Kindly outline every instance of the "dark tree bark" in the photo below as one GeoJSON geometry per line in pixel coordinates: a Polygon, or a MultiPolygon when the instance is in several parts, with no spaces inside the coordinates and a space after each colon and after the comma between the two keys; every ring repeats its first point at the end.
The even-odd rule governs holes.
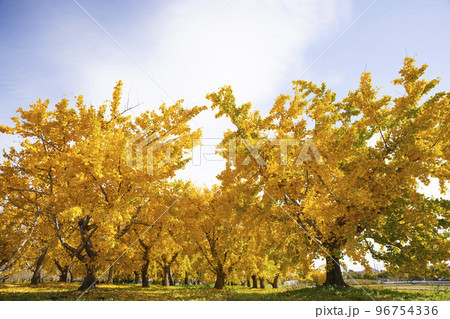
{"type": "Polygon", "coordinates": [[[143,258],[143,263],[141,268],[142,282],[142,287],[148,287],[149,285],[148,283],[149,279],[148,274],[148,270],[150,263],[150,252],[152,245],[147,244],[141,239],[139,239],[139,242],[143,251],[143,255],[142,260],[143,258]]]}
{"type": "Polygon", "coordinates": [[[257,276],[255,275],[253,275],[251,276],[252,280],[252,288],[258,288],[257,281],[257,276]]]}
{"type": "Polygon", "coordinates": [[[163,271],[163,276],[162,285],[165,286],[174,286],[175,284],[172,274],[171,265],[173,265],[176,260],[178,255],[179,255],[179,252],[177,252],[169,259],[168,260],[167,256],[162,256],[161,260],[157,260],[158,263],[161,267],[163,271]]]}
{"type": "Polygon", "coordinates": [[[65,266],[61,272],[60,271],[59,282],[70,282],[71,280],[70,278],[68,266],[65,266]]]}
{"type": "Polygon", "coordinates": [[[189,285],[189,280],[188,273],[186,270],[185,272],[184,285],[189,285]]]}
{"type": "Polygon", "coordinates": [[[246,280],[247,286],[248,287],[250,288],[251,286],[250,279],[248,276],[246,280]]]}
{"type": "Polygon", "coordinates": [[[149,285],[148,269],[149,267],[150,262],[149,260],[145,260],[142,267],[142,287],[148,287],[149,285]]]}
{"type": "Polygon", "coordinates": [[[113,284],[114,274],[114,265],[112,265],[114,264],[110,265],[110,267],[108,271],[108,276],[107,283],[109,284],[113,284]]]}
{"type": "Polygon", "coordinates": [[[46,255],[48,251],[48,247],[46,247],[41,250],[41,253],[36,262],[36,264],[30,284],[33,285],[37,285],[41,280],[41,273],[43,265],[44,264],[46,255]]]}
{"type": "Polygon", "coordinates": [[[78,218],[78,228],[81,238],[81,243],[80,247],[71,246],[61,235],[61,226],[56,215],[53,215],[54,225],[59,240],[63,247],[73,256],[77,258],[80,262],[84,263],[86,270],[86,275],[83,280],[82,285],[77,289],[80,291],[85,291],[95,287],[96,279],[95,274],[96,270],[94,266],[96,260],[97,254],[91,240],[92,237],[98,228],[97,224],[91,224],[92,216],[89,215],[82,218],[78,218]],[[84,250],[85,254],[82,254],[84,250]]]}
{"type": "Polygon", "coordinates": [[[260,288],[263,289],[265,289],[265,278],[263,277],[259,277],[260,284],[260,288]]]}
{"type": "Polygon", "coordinates": [[[139,273],[136,271],[134,271],[134,282],[135,284],[139,284],[139,273]]]}
{"type": "Polygon", "coordinates": [[[83,257],[86,269],[86,276],[83,281],[82,285],[77,290],[84,291],[89,290],[95,288],[97,280],[95,275],[96,271],[95,266],[95,260],[97,256],[97,252],[95,250],[91,240],[92,237],[98,227],[90,224],[92,217],[89,215],[84,218],[80,218],[78,223],[83,245],[84,250],[87,254],[83,257]]]}
{"type": "Polygon", "coordinates": [[[163,278],[162,285],[165,286],[169,286],[170,284],[170,267],[168,266],[164,266],[163,269],[163,278]]]}
{"type": "Polygon", "coordinates": [[[277,289],[278,287],[279,274],[276,274],[276,275],[271,283],[269,280],[269,282],[272,286],[272,288],[277,289]]]}
{"type": "Polygon", "coordinates": [[[83,280],[82,285],[77,289],[80,291],[86,291],[95,288],[97,280],[95,275],[95,271],[94,267],[87,264],[86,267],[86,275],[83,280]]]}
{"type": "Polygon", "coordinates": [[[216,289],[223,289],[223,288],[225,285],[226,275],[222,268],[223,267],[219,267],[216,271],[216,279],[214,287],[216,289]]]}
{"type": "Polygon", "coordinates": [[[334,255],[330,257],[331,256],[326,257],[326,267],[327,271],[326,276],[326,280],[324,284],[324,286],[347,286],[343,278],[338,257],[337,257],[335,253],[334,255]]]}
{"type": "Polygon", "coordinates": [[[59,278],[59,282],[71,282],[72,280],[71,271],[70,273],[71,266],[69,265],[64,265],[66,266],[61,265],[57,259],[54,259],[55,265],[57,266],[59,273],[60,271],[59,278]]]}

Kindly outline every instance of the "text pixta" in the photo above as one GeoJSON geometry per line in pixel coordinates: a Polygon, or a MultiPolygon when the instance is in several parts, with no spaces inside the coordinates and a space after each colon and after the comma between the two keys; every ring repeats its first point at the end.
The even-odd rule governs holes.
{"type": "Polygon", "coordinates": [[[354,317],[358,315],[359,313],[359,308],[354,308],[350,306],[346,309],[345,309],[341,307],[330,307],[322,306],[324,307],[316,308],[316,317],[327,316],[337,316],[354,317]]]}

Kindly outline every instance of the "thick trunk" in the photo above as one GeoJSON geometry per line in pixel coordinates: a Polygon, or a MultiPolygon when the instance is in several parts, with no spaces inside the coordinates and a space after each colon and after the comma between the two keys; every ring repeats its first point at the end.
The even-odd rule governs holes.
{"type": "Polygon", "coordinates": [[[110,267],[108,271],[108,276],[107,283],[109,284],[113,284],[114,274],[114,265],[112,265],[114,264],[110,265],[110,267]]]}
{"type": "Polygon", "coordinates": [[[149,269],[150,260],[149,255],[151,246],[146,244],[142,239],[138,239],[140,244],[143,249],[143,255],[142,260],[143,258],[143,263],[141,268],[142,282],[142,287],[147,287],[149,286],[148,267],[149,269]]]}
{"type": "Polygon", "coordinates": [[[170,284],[170,267],[166,266],[164,266],[163,269],[163,278],[162,285],[165,286],[169,286],[170,284]]]}
{"type": "Polygon", "coordinates": [[[70,270],[70,266],[68,265],[66,266],[64,266],[60,269],[59,282],[72,282],[71,274],[70,270]]]}
{"type": "Polygon", "coordinates": [[[247,283],[247,287],[249,287],[250,289],[251,285],[250,280],[248,276],[246,282],[247,283]]]}
{"type": "Polygon", "coordinates": [[[142,287],[147,287],[149,286],[148,281],[149,283],[148,270],[150,262],[149,260],[145,260],[143,265],[142,268],[142,287]]]}
{"type": "Polygon", "coordinates": [[[189,284],[189,280],[188,273],[186,270],[185,273],[184,284],[187,285],[189,284]]]}
{"type": "Polygon", "coordinates": [[[260,284],[260,288],[263,289],[265,289],[265,278],[263,277],[259,277],[260,284]]]}
{"type": "Polygon", "coordinates": [[[41,251],[41,255],[38,258],[36,262],[36,266],[33,273],[30,284],[35,285],[37,285],[41,280],[41,273],[42,269],[45,259],[46,255],[48,251],[48,246],[41,251]]]}
{"type": "Polygon", "coordinates": [[[83,244],[81,250],[70,246],[60,237],[60,241],[66,249],[75,254],[79,261],[83,262],[86,268],[86,274],[81,285],[78,289],[80,291],[86,291],[95,288],[97,282],[95,264],[96,259],[98,255],[92,243],[91,239],[93,235],[98,228],[98,225],[90,225],[92,217],[89,215],[83,218],[79,218],[78,222],[78,226],[81,236],[81,240],[83,244]],[[84,249],[86,255],[81,254],[84,249]]]}
{"type": "Polygon", "coordinates": [[[272,288],[277,289],[278,287],[279,274],[277,274],[274,278],[272,282],[269,283],[272,285],[272,288]]]}
{"type": "Polygon", "coordinates": [[[59,282],[69,282],[69,278],[68,269],[63,269],[60,273],[59,278],[59,282]]]}
{"type": "Polygon", "coordinates": [[[252,280],[252,288],[258,288],[257,281],[257,276],[255,275],[253,275],[251,276],[252,280]]]}
{"type": "Polygon", "coordinates": [[[82,285],[77,289],[80,291],[86,291],[95,288],[97,280],[95,276],[95,271],[93,267],[86,265],[86,275],[83,280],[82,285]]]}
{"type": "Polygon", "coordinates": [[[216,279],[214,287],[216,289],[223,289],[223,288],[225,285],[226,276],[222,269],[220,269],[216,271],[216,279]]]}
{"type": "Polygon", "coordinates": [[[339,261],[339,257],[335,256],[329,257],[331,256],[327,257],[326,258],[326,267],[327,271],[326,276],[326,280],[324,284],[324,286],[347,286],[347,285],[344,280],[343,277],[341,270],[339,261]]]}
{"type": "Polygon", "coordinates": [[[171,269],[169,266],[169,282],[170,286],[174,286],[175,284],[173,277],[173,274],[171,269]]]}
{"type": "Polygon", "coordinates": [[[134,282],[135,284],[139,284],[139,273],[136,271],[134,271],[134,282]]]}
{"type": "Polygon", "coordinates": [[[67,266],[62,266],[57,259],[54,259],[54,262],[57,267],[59,271],[59,282],[69,282],[69,265],[67,266]]]}

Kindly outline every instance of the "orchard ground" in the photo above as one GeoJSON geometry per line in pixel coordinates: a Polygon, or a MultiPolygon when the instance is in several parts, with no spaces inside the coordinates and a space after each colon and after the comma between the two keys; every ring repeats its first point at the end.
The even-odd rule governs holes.
{"type": "Polygon", "coordinates": [[[343,287],[305,286],[301,288],[283,287],[276,289],[255,289],[239,286],[228,286],[221,290],[214,289],[211,285],[199,286],[181,286],[167,287],[156,285],[144,288],[139,285],[129,284],[116,285],[106,284],[99,284],[96,288],[82,295],[77,289],[80,283],[45,283],[34,286],[27,284],[0,284],[0,300],[60,300],[64,301],[83,300],[166,300],[179,301],[183,300],[248,301],[319,301],[372,300],[364,291],[368,292],[376,301],[450,300],[449,286],[443,285],[411,285],[405,284],[388,286],[371,282],[365,282],[362,288],[357,286],[343,287]]]}

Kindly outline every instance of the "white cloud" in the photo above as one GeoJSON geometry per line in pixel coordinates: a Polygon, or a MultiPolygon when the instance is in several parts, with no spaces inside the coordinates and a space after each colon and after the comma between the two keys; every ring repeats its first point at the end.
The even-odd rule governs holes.
{"type": "MultiPolygon", "coordinates": [[[[90,7],[86,3],[86,8],[137,61],[174,100],[185,99],[186,106],[210,104],[205,100],[205,95],[229,83],[233,88],[239,104],[252,100],[258,108],[265,109],[269,108],[276,96],[284,91],[295,77],[306,67],[305,54],[312,43],[329,35],[339,23],[342,14],[346,19],[350,8],[347,1],[328,1],[327,3],[307,0],[301,1],[191,1],[167,2],[156,8],[142,5],[134,20],[112,20],[108,21],[98,7],[90,7]]],[[[141,69],[78,8],[68,8],[71,15],[59,15],[54,12],[51,21],[34,40],[42,44],[36,55],[52,68],[42,70],[41,80],[28,83],[29,89],[54,102],[65,94],[70,98],[77,94],[84,94],[86,102],[96,105],[111,97],[113,85],[120,79],[125,82],[124,101],[130,93],[130,103],[147,102],[135,112],[156,108],[163,102],[172,103],[171,99],[155,85],[141,69]]],[[[215,120],[212,111],[207,111],[194,121],[204,128],[204,138],[220,138],[224,130],[229,124],[226,119],[215,120]]],[[[201,182],[211,183],[224,164],[207,162],[199,167],[191,167],[186,176],[191,175],[200,176],[201,182]]]]}
{"type": "MultiPolygon", "coordinates": [[[[138,35],[129,34],[125,42],[133,49],[126,48],[139,62],[157,82],[175,100],[183,98],[189,104],[206,104],[205,95],[227,84],[232,85],[239,102],[253,101],[260,105],[270,103],[285,88],[289,86],[292,79],[285,74],[292,72],[292,65],[305,67],[304,56],[310,44],[324,36],[336,26],[342,7],[348,7],[337,1],[330,1],[325,5],[316,1],[184,1],[172,2],[161,8],[155,19],[150,13],[145,21],[142,17],[135,22],[140,26],[131,28],[141,30],[138,35]]],[[[104,83],[111,85],[112,78],[120,76],[127,85],[138,91],[141,99],[157,105],[162,101],[171,101],[123,52],[120,60],[116,54],[121,50],[113,45],[111,56],[107,55],[85,70],[90,89],[101,87],[95,92],[104,92],[106,88],[104,83]]],[[[298,74],[303,70],[299,69],[293,72],[298,74]]]]}
{"type": "Polygon", "coordinates": [[[160,32],[158,36],[157,52],[147,65],[156,73],[161,85],[178,96],[196,101],[202,100],[205,94],[212,91],[225,84],[232,85],[241,103],[249,100],[267,103],[279,90],[280,85],[287,86],[291,80],[283,77],[294,62],[303,61],[305,51],[310,44],[326,32],[337,19],[336,12],[337,2],[329,2],[327,6],[311,1],[229,1],[225,2],[201,1],[186,1],[179,3],[173,3],[165,8],[157,28],[160,32]]]}
{"type": "MultiPolygon", "coordinates": [[[[304,56],[309,45],[332,28],[338,19],[337,2],[329,2],[327,6],[311,1],[264,1],[235,1],[223,2],[201,1],[185,1],[167,6],[161,16],[156,28],[159,30],[156,53],[152,54],[146,64],[164,88],[176,99],[184,98],[188,105],[208,103],[204,98],[207,93],[217,91],[219,87],[228,84],[232,86],[238,103],[252,102],[259,108],[268,108],[276,96],[284,91],[292,79],[287,74],[291,73],[293,65],[305,67],[304,56]]],[[[205,162],[200,166],[192,166],[179,176],[198,176],[202,182],[211,183],[224,164],[219,162],[205,162]]],[[[195,121],[204,127],[204,137],[209,138],[220,137],[228,122],[214,120],[211,112],[206,112],[195,121]]],[[[296,74],[303,70],[294,70],[296,74]]]]}

